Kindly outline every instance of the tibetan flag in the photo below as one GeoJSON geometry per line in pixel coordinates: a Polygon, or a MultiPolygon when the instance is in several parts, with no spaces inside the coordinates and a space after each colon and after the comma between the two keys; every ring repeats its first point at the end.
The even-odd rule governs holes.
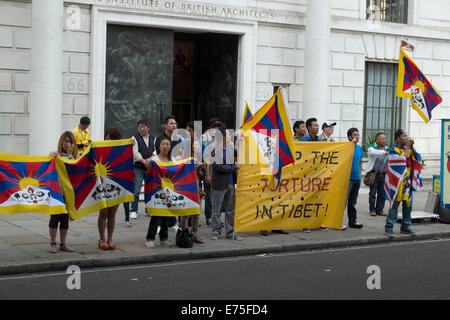
{"type": "Polygon", "coordinates": [[[422,72],[408,56],[400,49],[397,88],[397,96],[402,97],[410,98],[413,109],[419,114],[426,123],[428,123],[432,116],[432,111],[436,106],[442,102],[442,97],[438,91],[429,81],[422,72]]]}
{"type": "Polygon", "coordinates": [[[130,202],[134,200],[134,167],[132,147],[132,139],[125,139],[121,140],[113,140],[92,142],[83,154],[81,158],[74,160],[69,160],[58,156],[56,161],[58,172],[64,191],[69,216],[73,219],[77,219],[104,208],[113,206],[125,202],[130,202]]]}
{"type": "Polygon", "coordinates": [[[152,216],[180,216],[200,214],[200,204],[198,184],[196,169],[193,158],[171,162],[159,162],[151,161],[145,177],[145,205],[147,213],[152,216]]]}
{"type": "Polygon", "coordinates": [[[295,151],[293,135],[291,130],[286,108],[281,88],[267,101],[265,105],[258,110],[250,121],[244,124],[243,129],[244,135],[251,136],[253,141],[248,143],[255,145],[258,152],[258,161],[261,166],[269,169],[274,181],[277,186],[281,178],[282,168],[290,164],[294,163],[294,155],[295,151]]]}
{"type": "Polygon", "coordinates": [[[54,158],[50,157],[30,156],[24,156],[0,153],[0,213],[35,213],[56,214],[67,213],[65,202],[60,187],[54,158]]]}
{"type": "Polygon", "coordinates": [[[240,126],[242,126],[246,123],[252,119],[253,115],[247,102],[246,101],[246,105],[244,111],[242,125],[240,126]]]}
{"type": "Polygon", "coordinates": [[[412,156],[411,149],[407,157],[404,155],[403,150],[399,145],[395,144],[389,151],[384,188],[384,197],[390,202],[391,208],[394,201],[405,201],[409,204],[412,198],[412,192],[417,191],[422,191],[422,180],[421,176],[422,164],[421,155],[417,153],[417,159],[412,156]]]}
{"type": "Polygon", "coordinates": [[[405,50],[412,52],[414,51],[414,46],[403,40],[401,41],[401,45],[400,49],[405,50]]]}

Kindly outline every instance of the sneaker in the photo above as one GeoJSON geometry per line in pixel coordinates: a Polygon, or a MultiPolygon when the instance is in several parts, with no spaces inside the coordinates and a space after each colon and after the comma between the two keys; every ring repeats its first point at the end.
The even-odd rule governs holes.
{"type": "Polygon", "coordinates": [[[372,211],[371,213],[370,211],[370,216],[376,216],[377,215],[376,212],[372,211]]]}
{"type": "Polygon", "coordinates": [[[394,238],[395,236],[395,235],[392,229],[385,228],[385,235],[389,237],[390,238],[394,238]]]}
{"type": "Polygon", "coordinates": [[[57,247],[56,242],[55,244],[51,244],[49,252],[52,253],[57,253],[58,249],[57,251],[57,247]]]}
{"type": "Polygon", "coordinates": [[[162,247],[167,246],[168,246],[168,240],[160,240],[160,246],[164,246],[162,247]]]}
{"type": "Polygon", "coordinates": [[[168,228],[171,230],[177,232],[180,228],[179,229],[178,225],[173,225],[175,226],[168,228]]]}
{"type": "Polygon", "coordinates": [[[74,250],[72,248],[68,247],[64,244],[60,244],[59,249],[60,251],[69,252],[74,252],[74,250]]]}
{"type": "Polygon", "coordinates": [[[243,239],[243,238],[235,234],[236,235],[230,236],[232,237],[227,237],[227,239],[231,240],[242,241],[243,239]]]}
{"type": "Polygon", "coordinates": [[[219,240],[219,236],[215,235],[214,235],[210,238],[213,240],[219,240]]]}
{"type": "Polygon", "coordinates": [[[417,235],[416,232],[409,227],[405,228],[401,228],[400,230],[401,234],[405,234],[413,236],[416,236],[417,235]]]}
{"type": "Polygon", "coordinates": [[[330,230],[326,227],[320,227],[321,230],[327,231],[330,230]]]}
{"type": "Polygon", "coordinates": [[[206,219],[206,224],[207,226],[211,226],[211,223],[210,219],[206,219]]]}
{"type": "Polygon", "coordinates": [[[137,219],[137,212],[130,212],[130,218],[133,219],[137,219]]]}
{"type": "Polygon", "coordinates": [[[303,232],[307,233],[311,233],[311,229],[303,229],[303,232]]]}
{"type": "Polygon", "coordinates": [[[157,234],[159,234],[161,228],[158,224],[157,230],[157,234]]]}
{"type": "Polygon", "coordinates": [[[151,240],[146,242],[146,247],[149,248],[155,248],[155,242],[151,240]]]}
{"type": "Polygon", "coordinates": [[[343,231],[345,231],[348,227],[348,225],[343,225],[340,230],[343,231]]]}

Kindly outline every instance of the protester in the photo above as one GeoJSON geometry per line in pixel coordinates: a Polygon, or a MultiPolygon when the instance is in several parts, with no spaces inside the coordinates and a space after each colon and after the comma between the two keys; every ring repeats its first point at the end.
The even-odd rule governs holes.
{"type": "Polygon", "coordinates": [[[90,124],[90,118],[88,117],[82,117],[78,126],[72,131],[75,137],[76,142],[78,150],[78,152],[80,155],[84,152],[91,142],[91,136],[89,131],[88,128],[90,124]]]}
{"type": "MultiPolygon", "coordinates": [[[[167,246],[168,242],[168,225],[170,217],[164,216],[151,216],[147,234],[146,239],[146,246],[149,248],[155,248],[155,237],[158,230],[158,226],[160,226],[159,230],[159,234],[160,242],[161,246],[167,246]]],[[[165,136],[159,136],[155,142],[156,156],[151,160],[157,162],[169,162],[174,161],[171,155],[171,139],[165,136]]]]}
{"type": "Polygon", "coordinates": [[[352,165],[348,191],[347,200],[348,226],[352,228],[361,228],[364,226],[357,222],[357,214],[356,205],[360,187],[361,183],[361,179],[362,163],[363,154],[362,147],[358,144],[360,135],[357,128],[350,128],[347,133],[348,140],[355,144],[355,149],[354,149],[352,165]]]}
{"type": "MultiPolygon", "coordinates": [[[[205,167],[201,160],[202,150],[203,152],[204,147],[202,148],[203,142],[195,138],[194,131],[194,121],[190,121],[186,124],[186,128],[189,133],[189,139],[185,139],[185,151],[186,147],[190,147],[190,153],[189,151],[190,156],[194,158],[197,172],[197,178],[200,182],[199,176],[200,174],[199,172],[205,167]]],[[[194,215],[186,216],[182,216],[180,219],[180,228],[183,230],[188,228],[188,222],[191,221],[193,241],[197,243],[203,243],[203,240],[199,237],[198,233],[199,227],[199,213],[194,215]]],[[[200,186],[199,182],[199,195],[204,193],[200,186]]]]}
{"type": "Polygon", "coordinates": [[[241,240],[243,239],[234,233],[234,213],[235,191],[234,189],[235,179],[234,175],[238,172],[239,165],[234,164],[234,147],[231,143],[227,144],[227,135],[225,125],[221,125],[218,129],[217,134],[223,138],[221,139],[215,139],[215,141],[217,148],[222,148],[223,152],[223,156],[222,160],[218,155],[215,155],[212,167],[211,198],[212,202],[212,215],[211,219],[212,223],[212,240],[218,240],[221,234],[221,210],[223,206],[225,210],[225,228],[226,238],[236,240],[241,240]]]}
{"type": "Polygon", "coordinates": [[[389,149],[386,145],[386,135],[380,132],[376,135],[374,144],[369,145],[367,153],[368,157],[367,173],[372,171],[376,172],[373,184],[370,185],[369,200],[370,215],[373,216],[379,215],[386,216],[384,212],[385,199],[383,194],[387,163],[388,159],[389,149]]]}
{"type": "MultiPolygon", "coordinates": [[[[183,148],[184,138],[180,135],[177,134],[177,125],[176,118],[172,115],[168,115],[170,116],[165,117],[163,121],[163,132],[157,138],[167,138],[171,143],[171,153],[174,160],[178,160],[182,159],[184,155],[183,152],[183,148]],[[181,145],[177,145],[181,143],[181,145]]],[[[169,217],[168,225],[171,230],[176,231],[178,230],[177,221],[177,217],[169,217]]]]}
{"type": "MultiPolygon", "coordinates": [[[[211,225],[212,208],[211,197],[212,167],[211,165],[212,161],[210,155],[203,152],[205,166],[204,171],[204,190],[206,194],[205,199],[205,211],[206,225],[209,226],[211,225]]],[[[207,131],[202,135],[206,145],[205,150],[214,142],[215,134],[217,130],[222,124],[219,118],[213,118],[209,120],[209,126],[207,131]]]]}
{"type": "Polygon", "coordinates": [[[308,133],[298,141],[306,141],[318,142],[323,141],[318,137],[319,125],[316,118],[309,118],[306,122],[306,126],[308,133]]]}
{"type": "MultiPolygon", "coordinates": [[[[116,248],[116,244],[112,242],[112,238],[115,226],[115,216],[119,206],[115,204],[115,206],[104,208],[100,210],[98,218],[98,228],[100,240],[99,239],[98,245],[99,249],[106,250],[113,250],[116,248]],[[107,240],[105,240],[105,230],[107,226],[107,240]]],[[[105,136],[105,140],[117,140],[121,139],[121,134],[118,129],[114,128],[106,130],[105,136]]]]}
{"type": "MultiPolygon", "coordinates": [[[[71,252],[75,251],[66,245],[66,240],[69,227],[69,216],[66,212],[62,214],[52,214],[50,217],[49,227],[50,241],[50,252],[55,254],[58,250],[56,243],[56,239],[58,227],[59,223],[60,233],[60,240],[59,251],[71,252]]],[[[65,131],[60,137],[57,150],[56,152],[51,152],[48,156],[53,157],[59,156],[70,160],[77,159],[79,156],[77,145],[75,137],[73,133],[69,131],[65,131]]],[[[63,194],[63,189],[61,186],[61,191],[63,194]]]]}
{"type": "Polygon", "coordinates": [[[322,123],[322,131],[323,131],[319,136],[319,137],[322,141],[329,142],[335,142],[335,140],[332,136],[332,135],[334,131],[334,127],[336,124],[336,122],[329,121],[322,123]]]}
{"type": "Polygon", "coordinates": [[[410,227],[411,223],[411,215],[413,200],[413,196],[412,191],[420,191],[422,186],[420,174],[421,168],[421,158],[419,153],[414,149],[414,141],[407,136],[409,135],[400,128],[395,134],[396,143],[389,151],[389,156],[393,156],[396,160],[392,164],[388,162],[388,167],[386,177],[386,181],[394,181],[396,177],[399,181],[397,185],[389,184],[394,190],[395,195],[394,199],[390,199],[391,203],[391,207],[386,218],[385,233],[390,238],[394,237],[393,226],[397,220],[399,203],[402,202],[402,223],[400,227],[400,233],[415,236],[416,232],[410,227]],[[398,177],[399,173],[402,177],[400,180],[398,177]],[[399,171],[403,171],[401,174],[399,171]]]}
{"type": "Polygon", "coordinates": [[[306,127],[305,123],[303,120],[299,120],[294,123],[293,128],[294,140],[296,141],[300,141],[301,137],[302,138],[308,133],[306,127]]]}
{"type": "Polygon", "coordinates": [[[142,119],[138,121],[137,127],[138,131],[132,138],[133,142],[134,176],[134,200],[131,205],[130,219],[137,219],[138,215],[139,194],[141,190],[142,184],[144,180],[146,171],[153,157],[154,147],[154,140],[153,136],[149,133],[150,127],[149,121],[145,119],[142,119]]]}

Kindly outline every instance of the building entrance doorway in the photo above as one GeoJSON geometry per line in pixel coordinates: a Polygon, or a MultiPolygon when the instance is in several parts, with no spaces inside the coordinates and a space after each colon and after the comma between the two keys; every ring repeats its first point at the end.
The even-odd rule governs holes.
{"type": "Polygon", "coordinates": [[[182,33],[172,30],[114,25],[108,25],[107,34],[105,89],[105,129],[115,127],[121,131],[123,137],[129,137],[136,133],[137,122],[142,118],[147,118],[150,122],[152,135],[158,135],[162,130],[162,122],[165,116],[172,114],[177,118],[178,127],[183,128],[189,120],[202,120],[203,130],[206,130],[208,120],[217,116],[230,128],[235,128],[236,119],[238,39],[237,35],[206,33],[182,33]]]}

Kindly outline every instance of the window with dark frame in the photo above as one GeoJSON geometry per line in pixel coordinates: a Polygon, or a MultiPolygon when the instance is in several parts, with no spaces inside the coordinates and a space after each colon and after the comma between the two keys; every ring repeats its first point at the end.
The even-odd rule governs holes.
{"type": "Polygon", "coordinates": [[[388,145],[391,146],[394,142],[394,134],[396,130],[400,128],[402,115],[401,98],[396,96],[397,77],[398,69],[398,64],[388,63],[366,62],[366,70],[364,114],[363,135],[363,139],[366,141],[372,140],[378,132],[383,132],[386,136],[388,145]]]}
{"type": "Polygon", "coordinates": [[[368,20],[374,20],[376,19],[382,21],[407,24],[408,8],[408,0],[366,0],[366,9],[367,7],[366,18],[368,20]]]}

